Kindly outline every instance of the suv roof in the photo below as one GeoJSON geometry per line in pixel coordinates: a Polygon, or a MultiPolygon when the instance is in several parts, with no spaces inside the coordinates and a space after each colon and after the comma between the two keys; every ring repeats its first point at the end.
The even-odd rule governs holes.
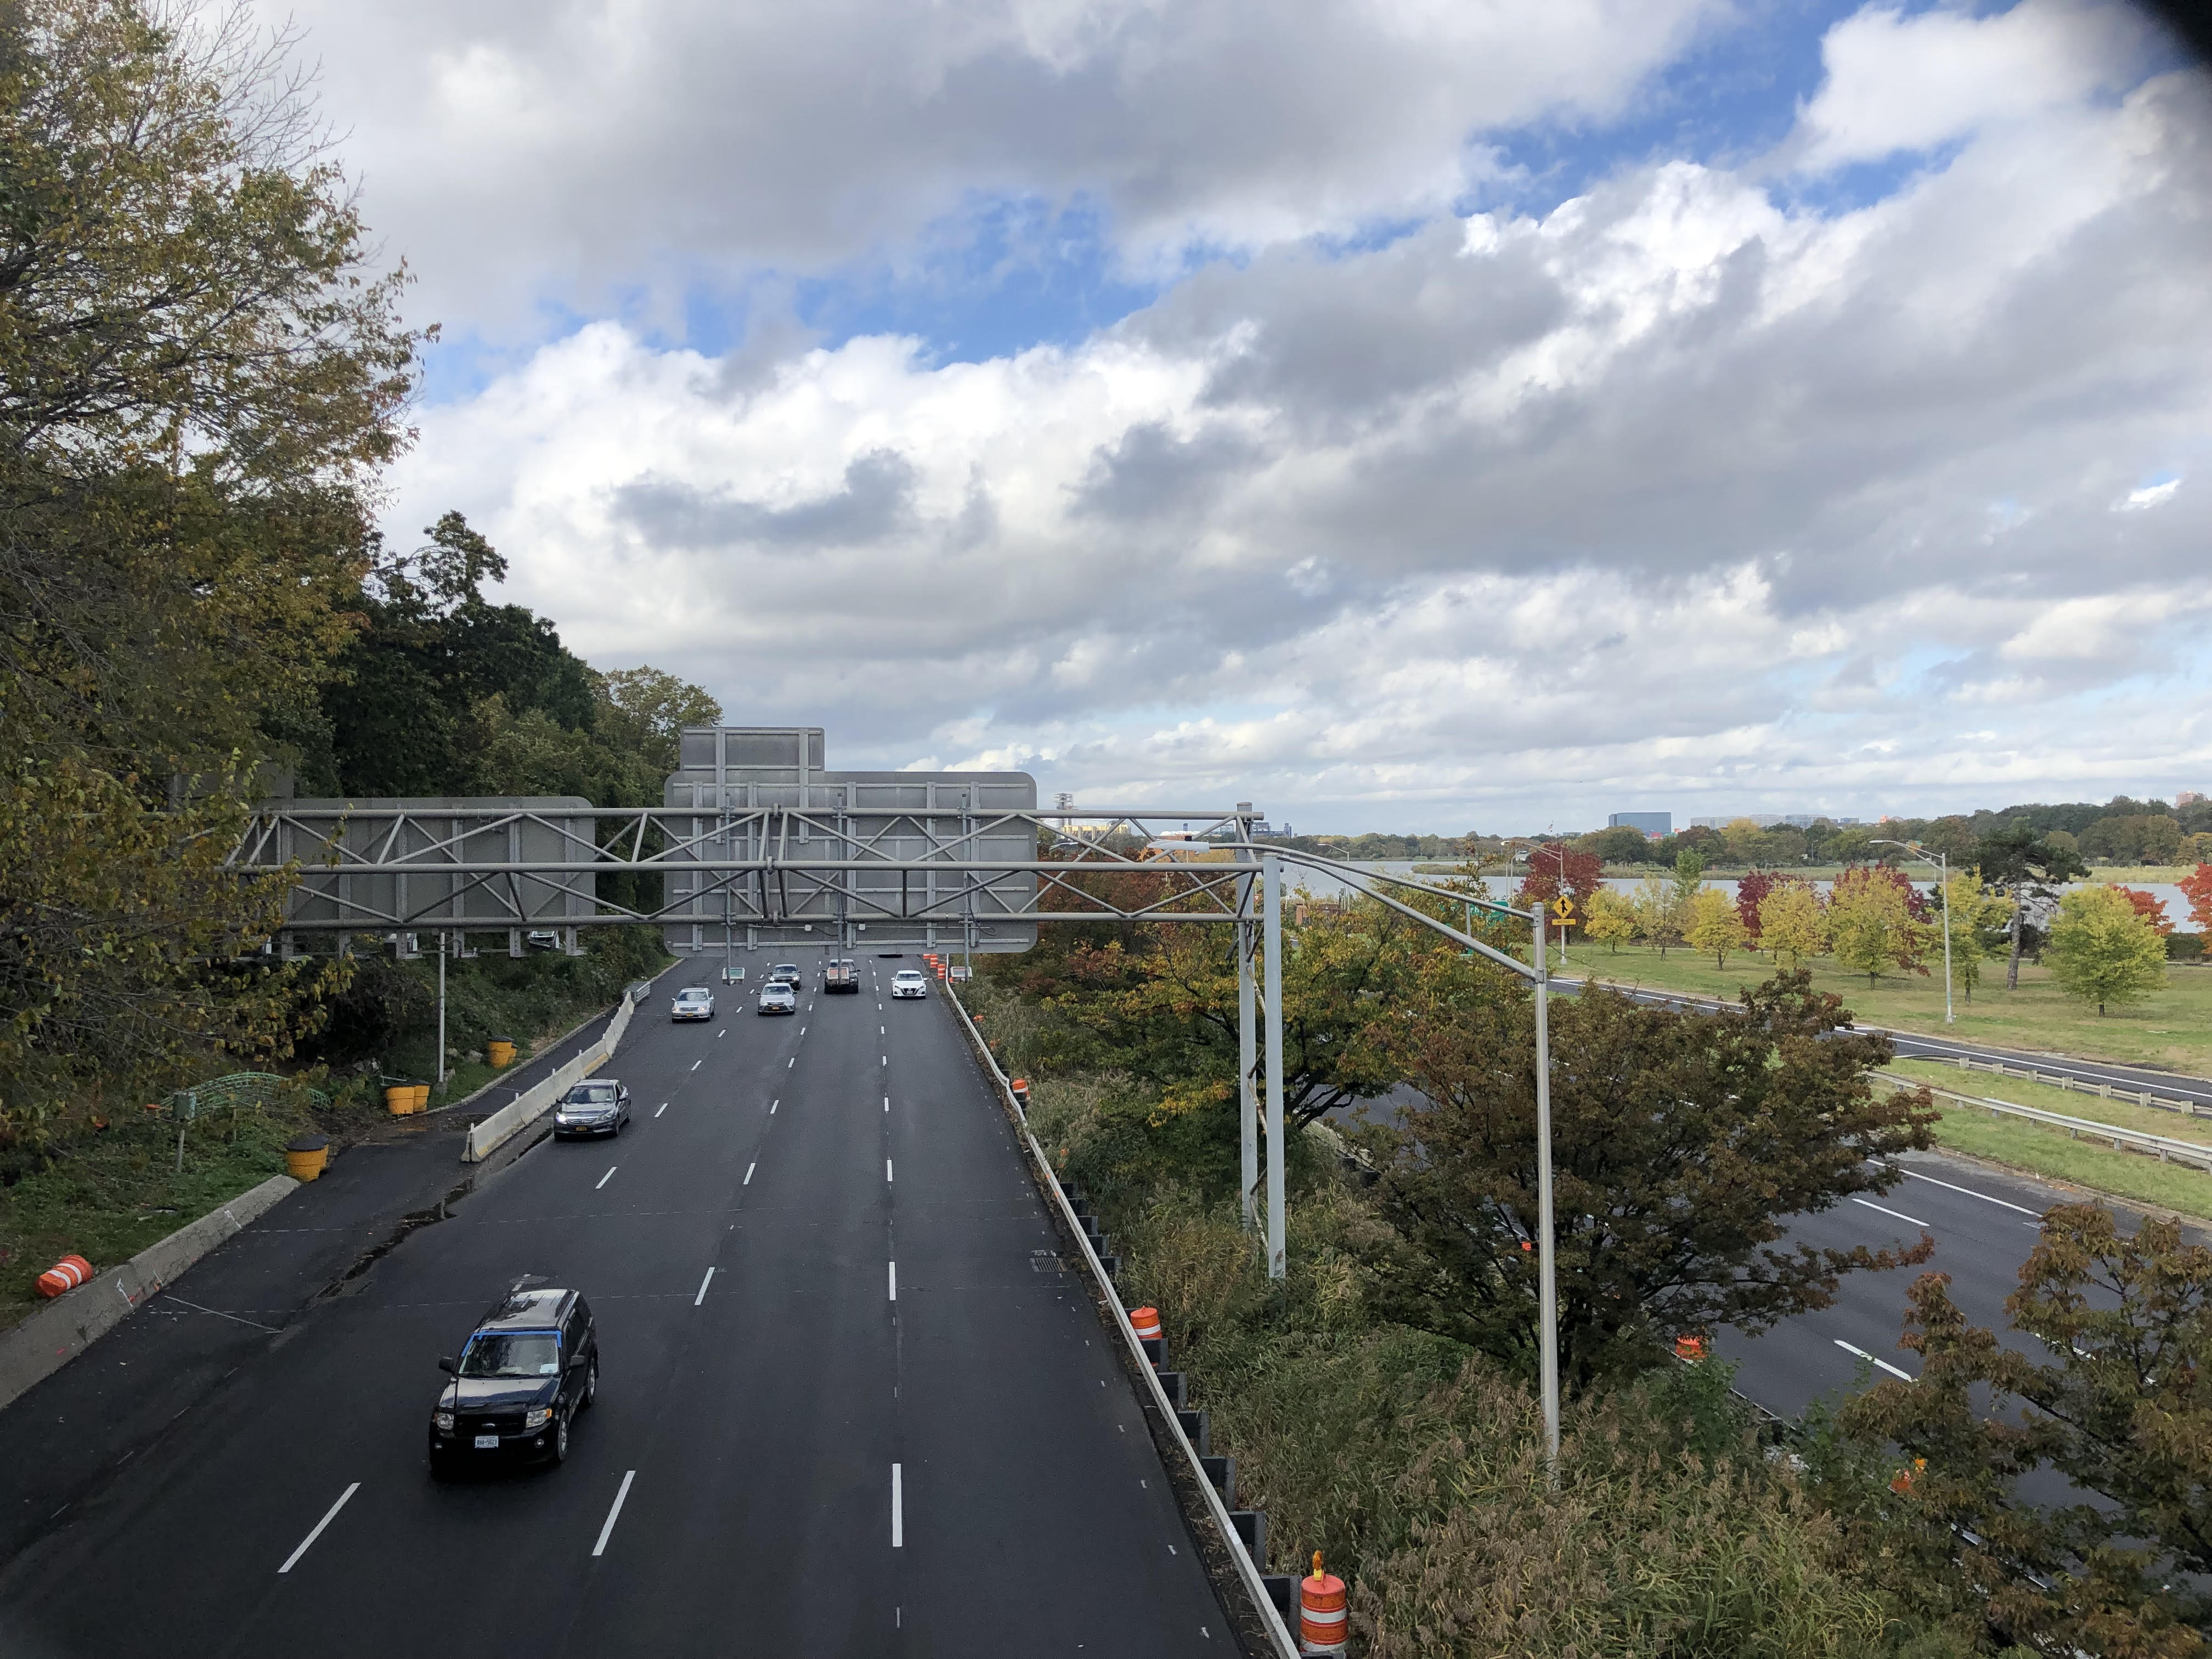
{"type": "Polygon", "coordinates": [[[510,1291],[478,1321],[477,1329],[545,1329],[559,1326],[578,1293],[573,1290],[544,1287],[510,1291]]]}

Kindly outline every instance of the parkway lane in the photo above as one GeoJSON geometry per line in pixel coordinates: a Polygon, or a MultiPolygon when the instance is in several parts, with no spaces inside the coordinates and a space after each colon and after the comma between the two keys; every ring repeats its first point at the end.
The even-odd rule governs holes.
{"type": "Polygon", "coordinates": [[[712,1024],[669,1024],[662,988],[605,1070],[631,1086],[635,1121],[617,1140],[538,1146],[435,1224],[416,1230],[345,1290],[291,1321],[100,1495],[0,1568],[0,1650],[35,1659],[146,1656],[376,1656],[447,1650],[488,1655],[1032,1655],[1092,1647],[1164,1655],[1230,1653],[1235,1644],[1083,1282],[1056,1272],[1057,1240],[1003,1118],[939,1000],[892,1002],[890,963],[866,957],[859,996],[804,995],[796,1018],[759,1018],[733,987],[712,1024]],[[440,1353],[453,1352],[481,1310],[521,1273],[582,1289],[600,1322],[602,1384],[563,1467],[490,1479],[434,1483],[422,1449],[440,1353]]]}

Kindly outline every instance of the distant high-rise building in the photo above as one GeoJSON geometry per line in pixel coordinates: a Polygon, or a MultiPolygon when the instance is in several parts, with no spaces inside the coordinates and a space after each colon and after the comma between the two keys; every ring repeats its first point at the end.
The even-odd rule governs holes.
{"type": "Polygon", "coordinates": [[[1760,830],[1783,824],[1807,830],[1816,823],[1824,821],[1838,827],[1858,825],[1862,821],[1856,817],[1826,814],[1800,813],[1784,814],[1738,812],[1729,814],[1699,815],[1691,819],[1692,826],[1723,829],[1735,822],[1747,821],[1760,830]]]}
{"type": "Polygon", "coordinates": [[[1636,830],[1652,838],[1664,837],[1672,834],[1672,817],[1670,811],[1631,811],[1609,814],[1607,827],[1626,827],[1636,830]]]}
{"type": "Polygon", "coordinates": [[[2184,790],[2177,793],[2174,802],[2177,807],[2203,803],[2207,799],[2205,793],[2191,790],[2184,790]]]}

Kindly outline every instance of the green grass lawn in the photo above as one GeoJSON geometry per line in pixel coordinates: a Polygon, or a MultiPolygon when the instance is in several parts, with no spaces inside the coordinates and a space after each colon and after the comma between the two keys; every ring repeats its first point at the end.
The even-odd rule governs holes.
{"type": "Polygon", "coordinates": [[[2212,1145],[2212,1114],[2192,1115],[2005,1077],[1994,1076],[1985,1072],[1968,1072],[1934,1060],[1899,1059],[1889,1068],[1893,1074],[1928,1083],[1930,1086],[1973,1097],[1996,1099],[2172,1139],[2212,1145]]]}
{"type": "MultiPolygon", "coordinates": [[[[1972,1002],[1958,997],[1956,1024],[1943,1025],[1943,985],[1940,961],[1929,976],[1887,975],[1874,986],[1823,957],[1809,964],[1815,989],[1838,994],[1859,1020],[1869,1024],[1987,1044],[2168,1068],[2198,1075],[2212,1074],[2212,966],[2170,966],[2166,988],[2148,1001],[2100,1017],[2094,1008],[2063,995],[2045,969],[2024,961],[2017,993],[2004,989],[2002,962],[1984,963],[1984,977],[1972,1002]]],[[[1577,976],[1588,975],[1631,986],[1683,992],[1730,1000],[1778,971],[1771,958],[1753,953],[1731,954],[1722,969],[1711,958],[1677,946],[1664,956],[1650,947],[1625,945],[1616,952],[1597,945],[1573,945],[1560,972],[1577,976]]]]}
{"type": "Polygon", "coordinates": [[[1938,1146],[2038,1176],[2108,1194],[2135,1206],[2173,1212],[2203,1220],[2212,1220],[2212,1174],[2069,1136],[2065,1132],[2021,1120],[1996,1116],[1948,1105],[1936,1132],[1938,1146]]]}
{"type": "Polygon", "coordinates": [[[246,1109],[234,1123],[227,1113],[213,1113],[186,1127],[183,1170],[177,1170],[177,1129],[165,1119],[118,1118],[110,1130],[0,1192],[0,1329],[10,1326],[43,1304],[35,1293],[36,1277],[67,1253],[83,1255],[99,1272],[113,1267],[284,1169],[283,1142],[307,1127],[340,1139],[386,1116],[381,1099],[365,1096],[319,1110],[301,1103],[246,1109]]]}

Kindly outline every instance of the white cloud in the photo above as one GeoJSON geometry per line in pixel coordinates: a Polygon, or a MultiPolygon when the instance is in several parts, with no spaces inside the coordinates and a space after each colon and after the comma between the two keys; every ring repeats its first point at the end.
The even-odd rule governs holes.
{"type": "MultiPolygon", "coordinates": [[[[2002,70],[2036,85],[1969,99],[1955,158],[1886,200],[1832,216],[1777,201],[1759,173],[1667,161],[1620,174],[1543,217],[1440,218],[1383,248],[1334,255],[1291,244],[1193,273],[1150,308],[1075,345],[947,365],[896,337],[723,357],[654,348],[636,327],[602,319],[541,349],[471,400],[422,412],[423,442],[398,472],[403,526],[461,506],[514,561],[515,592],[608,666],[648,660],[705,681],[738,720],[827,724],[840,764],[1019,764],[1089,800],[1254,799],[1279,816],[1452,828],[1594,821],[1622,797],[1860,811],[2050,793],[2155,792],[2212,775],[2212,705],[2194,643],[2212,505],[2170,484],[2137,489],[2144,457],[2191,454],[2212,421],[2212,112],[2197,78],[2170,74],[2113,94],[2132,35],[2104,15],[2027,5],[1996,19],[1863,13],[1831,39],[1832,88],[1806,106],[1804,149],[1838,159],[1926,131],[1867,101],[1878,57],[1995,38],[2002,70]],[[2056,38],[2081,61],[2050,68],[2056,38]]],[[[1030,62],[1077,64],[1164,24],[1154,15],[1067,6],[961,16],[1030,62]]],[[[1267,179],[1221,172],[1219,187],[1265,220],[1267,179]]],[[[973,57],[955,40],[929,76],[973,57]]],[[[1407,40],[1447,27],[1414,12],[1407,40]]]]}
{"type": "Polygon", "coordinates": [[[264,0],[271,19],[295,16],[322,62],[326,105],[350,132],[345,154],[363,178],[370,222],[414,263],[428,314],[502,338],[533,333],[540,301],[597,313],[642,294],[659,320],[677,319],[689,285],[747,281],[763,270],[805,272],[860,257],[908,258],[911,237],[938,217],[1005,196],[1103,208],[1132,264],[1173,270],[1186,246],[1249,247],[1442,210],[1489,164],[1471,140],[1551,114],[1588,118],[1613,113],[1723,0],[1503,0],[1485,5],[1319,0],[1289,12],[1261,0],[823,0],[800,5],[716,0],[481,0],[460,9],[440,0],[264,0]]]}
{"type": "Polygon", "coordinates": [[[2181,480],[2177,477],[2155,484],[2141,487],[2130,491],[2112,507],[2115,512],[2140,511],[2162,505],[2172,499],[2179,489],[2181,480]]]}
{"type": "Polygon", "coordinates": [[[2131,84],[2151,40],[2147,26],[2126,7],[2068,0],[2024,0],[2007,10],[1984,17],[1941,8],[1909,15],[1897,8],[1870,6],[1831,29],[1823,41],[1824,84],[1802,111],[1794,158],[1808,172],[1936,149],[1984,130],[2027,121],[2131,84]]]}

